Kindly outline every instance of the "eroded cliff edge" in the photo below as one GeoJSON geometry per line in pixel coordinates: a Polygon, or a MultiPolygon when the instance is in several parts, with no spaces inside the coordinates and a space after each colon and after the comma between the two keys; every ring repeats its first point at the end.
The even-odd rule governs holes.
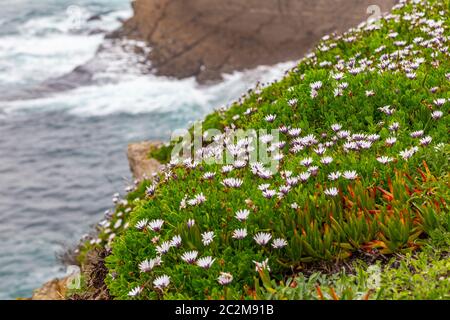
{"type": "Polygon", "coordinates": [[[221,74],[263,65],[271,65],[279,62],[299,59],[318,40],[324,35],[335,31],[342,32],[377,13],[377,5],[381,12],[388,11],[396,1],[391,0],[229,0],[133,0],[134,16],[124,23],[123,27],[109,36],[113,38],[126,38],[147,42],[153,49],[146,55],[152,64],[152,68],[157,74],[179,78],[194,76],[201,82],[220,79],[221,74]]]}

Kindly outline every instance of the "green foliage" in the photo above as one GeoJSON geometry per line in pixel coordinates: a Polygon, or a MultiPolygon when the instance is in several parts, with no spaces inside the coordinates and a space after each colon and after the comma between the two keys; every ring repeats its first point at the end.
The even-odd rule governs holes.
{"type": "MultiPolygon", "coordinates": [[[[302,137],[312,135],[327,148],[326,155],[334,158],[330,164],[321,165],[322,157],[309,145],[292,153],[295,138],[285,134],[280,137],[287,143],[278,150],[283,157],[275,174],[268,178],[256,175],[247,167],[224,173],[222,165],[214,163],[171,165],[156,178],[154,193],[144,194],[151,182],[145,181],[118,206],[108,226],[101,228],[97,242],[87,244],[85,250],[97,245],[113,247],[107,262],[110,273],[106,281],[112,295],[120,300],[130,298],[131,289],[140,288],[139,299],[252,299],[256,298],[305,299],[420,298],[424,297],[445,298],[446,284],[439,282],[427,291],[423,283],[442,275],[449,264],[437,258],[412,254],[427,245],[424,239],[430,236],[436,244],[447,243],[450,224],[448,157],[450,153],[448,137],[450,85],[450,61],[448,51],[434,42],[424,45],[424,40],[441,33],[449,37],[449,0],[407,4],[373,27],[362,26],[343,35],[324,38],[313,55],[304,59],[282,79],[265,87],[260,86],[226,110],[217,110],[202,122],[203,130],[232,128],[253,129],[301,128],[302,137]],[[316,274],[308,278],[301,276],[278,285],[313,261],[342,261],[357,251],[405,254],[405,266],[384,269],[382,290],[368,288],[371,275],[360,265],[355,275],[340,274],[331,276],[316,274]],[[369,147],[354,151],[343,146],[349,139],[339,138],[332,126],[337,123],[353,134],[376,135],[369,147]],[[280,195],[281,188],[287,186],[289,172],[294,177],[308,172],[299,162],[308,156],[320,167],[303,182],[291,186],[286,194],[280,195]],[[171,247],[162,256],[162,264],[144,272],[138,267],[142,262],[160,256],[157,248],[175,236],[181,236],[181,247],[171,247]],[[211,256],[215,261],[208,270],[182,260],[182,254],[193,250],[198,252],[198,258],[211,256]],[[270,233],[272,243],[260,245],[252,238],[259,232],[270,233]],[[357,178],[329,179],[330,173],[356,171],[357,178]],[[420,272],[413,274],[418,283],[407,285],[408,265],[415,265],[420,272]],[[163,275],[171,276],[168,288],[157,288],[153,281],[163,275]],[[226,287],[217,282],[221,272],[232,273],[233,279],[226,287]],[[223,181],[228,178],[241,179],[241,187],[225,187],[223,181]],[[243,240],[233,239],[233,232],[244,227],[249,234],[243,240]],[[278,194],[266,198],[259,188],[264,183],[278,194]],[[212,231],[215,236],[211,244],[204,245],[201,235],[212,231]],[[165,220],[161,230],[153,230],[148,223],[159,219],[165,220]],[[234,215],[240,210],[249,210],[248,220],[240,221],[234,215]],[[425,143],[412,134],[420,130],[433,141],[425,143]],[[287,247],[273,248],[274,238],[286,239],[287,247]],[[316,92],[310,88],[319,80],[322,87],[316,92]],[[410,18],[422,11],[427,19],[410,18]],[[391,114],[379,109],[386,106],[396,110],[391,114]],[[397,142],[391,146],[385,140],[394,136],[397,142]],[[188,203],[197,196],[204,196],[203,201],[188,203]],[[258,268],[257,264],[265,261],[270,268],[258,268]],[[339,192],[333,196],[327,194],[331,187],[339,192]],[[344,80],[335,80],[342,68],[344,80]],[[277,115],[273,121],[265,121],[269,114],[277,115]],[[188,219],[195,219],[195,226],[187,226],[188,219]],[[203,176],[208,172],[215,174],[210,180],[203,176]],[[342,91],[336,90],[344,82],[348,84],[342,91]],[[435,24],[429,21],[441,21],[442,30],[435,24]],[[381,156],[389,158],[386,164],[379,160],[381,156]],[[440,117],[432,116],[435,111],[443,112],[440,117]],[[444,103],[436,103],[437,99],[444,99],[444,103]],[[144,221],[142,229],[135,227],[144,221]]],[[[168,162],[173,144],[152,151],[151,156],[168,162]]]]}
{"type": "MultiPolygon", "coordinates": [[[[352,273],[342,271],[338,273],[329,275],[318,272],[306,278],[302,273],[279,284],[273,280],[264,286],[258,286],[257,299],[283,300],[364,300],[368,299],[385,300],[450,300],[450,283],[449,279],[450,267],[448,245],[446,250],[436,250],[436,247],[426,248],[421,252],[414,254],[409,253],[400,260],[393,259],[384,266],[377,264],[369,266],[363,263],[356,264],[352,273]]],[[[450,234],[446,234],[447,240],[450,234]]]]}

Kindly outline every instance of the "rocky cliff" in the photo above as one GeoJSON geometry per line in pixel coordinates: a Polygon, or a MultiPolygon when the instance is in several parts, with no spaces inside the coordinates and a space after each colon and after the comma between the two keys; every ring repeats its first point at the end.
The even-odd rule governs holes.
{"type": "Polygon", "coordinates": [[[143,141],[145,142],[134,143],[130,143],[128,146],[127,154],[130,170],[136,179],[150,178],[153,173],[158,172],[161,165],[158,161],[149,157],[149,153],[152,148],[155,148],[161,145],[161,143],[153,141],[143,141]]]}
{"type": "Polygon", "coordinates": [[[218,79],[223,73],[300,58],[323,35],[336,31],[344,31],[375,14],[381,12],[388,11],[396,1],[391,0],[213,0],[135,0],[133,4],[134,16],[126,22],[121,29],[112,34],[112,37],[127,38],[147,41],[153,49],[147,56],[158,74],[180,78],[194,76],[201,82],[218,79]]]}

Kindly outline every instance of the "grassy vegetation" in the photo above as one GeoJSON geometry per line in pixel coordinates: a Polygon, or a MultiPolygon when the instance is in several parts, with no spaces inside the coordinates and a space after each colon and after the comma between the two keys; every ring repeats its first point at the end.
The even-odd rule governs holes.
{"type": "Polygon", "coordinates": [[[401,300],[410,299],[429,300],[450,299],[450,253],[448,249],[450,242],[450,233],[440,230],[434,232],[431,240],[427,240],[421,250],[414,253],[398,254],[387,261],[374,263],[369,265],[363,261],[355,261],[351,266],[351,272],[345,270],[334,273],[315,272],[309,275],[299,274],[280,283],[262,277],[263,281],[254,293],[256,299],[287,300],[347,300],[360,299],[401,300]],[[445,238],[446,242],[437,243],[436,238],[445,238]]]}
{"type": "MultiPolygon", "coordinates": [[[[227,132],[215,138],[224,138],[224,144],[204,144],[203,160],[220,159],[231,155],[235,151],[239,155],[230,166],[210,161],[171,161],[153,182],[146,181],[136,186],[99,227],[99,236],[85,243],[81,250],[80,259],[94,247],[105,247],[112,250],[106,260],[109,271],[106,282],[112,296],[119,299],[252,299],[256,298],[283,299],[377,298],[382,299],[448,299],[450,267],[447,250],[450,230],[448,161],[450,153],[448,134],[450,94],[449,23],[449,0],[400,3],[392,13],[376,23],[365,24],[345,34],[325,37],[314,52],[304,59],[280,81],[256,88],[226,110],[217,110],[202,122],[203,130],[214,128],[227,132]],[[380,264],[380,285],[368,270],[376,270],[376,262],[370,269],[361,262],[352,261],[353,268],[344,273],[301,275],[318,261],[333,264],[345,262],[361,250],[369,255],[386,255],[400,261],[380,264]],[[272,171],[265,165],[251,163],[248,153],[258,139],[268,140],[272,155],[280,160],[277,169],[272,171]],[[227,128],[281,130],[279,142],[271,134],[251,140],[233,137],[227,128]]],[[[152,152],[153,156],[168,162],[173,144],[152,152]]]]}

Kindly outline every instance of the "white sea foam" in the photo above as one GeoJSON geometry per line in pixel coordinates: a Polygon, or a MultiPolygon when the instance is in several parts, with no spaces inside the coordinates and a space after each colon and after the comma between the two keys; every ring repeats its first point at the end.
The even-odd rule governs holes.
{"type": "Polygon", "coordinates": [[[1,102],[0,107],[5,113],[31,111],[48,111],[63,110],[78,116],[104,116],[116,113],[138,114],[143,113],[162,113],[175,112],[204,114],[213,109],[221,106],[237,98],[249,88],[253,87],[256,81],[267,82],[281,78],[284,72],[294,65],[293,61],[272,66],[262,66],[255,69],[226,75],[222,82],[208,86],[201,86],[192,78],[181,80],[172,79],[150,75],[125,75],[123,80],[113,83],[81,87],[71,91],[64,92],[48,97],[30,100],[1,102]]]}
{"type": "Polygon", "coordinates": [[[84,6],[72,5],[67,7],[67,10],[56,15],[35,17],[27,21],[23,24],[19,26],[18,31],[23,35],[45,36],[51,33],[60,33],[64,34],[71,33],[88,33],[93,30],[100,29],[106,31],[112,31],[116,29],[121,25],[120,20],[126,19],[131,16],[131,10],[120,10],[101,15],[99,19],[91,21],[87,21],[94,14],[84,6]],[[74,16],[70,16],[74,14],[74,13],[70,13],[70,7],[76,7],[75,13],[79,12],[74,16]]]}
{"type": "Polygon", "coordinates": [[[13,34],[0,37],[0,92],[3,85],[6,87],[36,84],[49,78],[59,76],[69,72],[75,67],[84,63],[89,59],[93,57],[98,47],[103,42],[104,33],[91,34],[92,31],[100,31],[109,32],[120,26],[120,19],[128,18],[131,14],[131,10],[121,10],[102,15],[100,20],[87,23],[87,19],[93,14],[84,7],[80,6],[82,14],[81,19],[82,30],[74,30],[72,22],[65,11],[56,15],[35,17],[18,26],[16,30],[17,34],[13,34]]]}
{"type": "Polygon", "coordinates": [[[102,40],[102,35],[92,36],[88,37],[80,35],[64,35],[57,34],[45,37],[2,37],[0,40],[0,66],[3,72],[0,73],[0,84],[32,84],[69,72],[76,66],[85,62],[91,57],[102,40]]]}
{"type": "Polygon", "coordinates": [[[90,35],[89,32],[96,29],[113,30],[119,26],[118,18],[124,19],[131,15],[131,10],[116,11],[101,16],[101,19],[87,23],[87,19],[92,15],[80,1],[81,17],[83,29],[78,31],[70,30],[73,26],[65,11],[49,16],[38,16],[30,19],[18,27],[18,31],[21,36],[13,35],[0,37],[0,94],[8,92],[11,88],[15,90],[28,89],[48,79],[64,75],[77,66],[85,63],[93,57],[100,43],[105,47],[88,66],[93,73],[94,84],[80,87],[74,90],[61,92],[40,98],[27,100],[3,101],[0,95],[0,113],[4,116],[16,112],[41,112],[55,110],[65,111],[78,116],[104,116],[116,113],[127,113],[131,114],[179,112],[183,114],[189,113],[201,116],[214,108],[219,107],[238,97],[258,81],[269,81],[281,77],[284,71],[294,64],[286,63],[270,67],[261,67],[251,70],[224,75],[224,81],[210,86],[199,86],[193,78],[178,80],[144,74],[150,67],[142,55],[135,55],[133,47],[140,47],[144,52],[151,50],[142,43],[130,41],[124,42],[103,41],[103,34],[90,35]]]}

